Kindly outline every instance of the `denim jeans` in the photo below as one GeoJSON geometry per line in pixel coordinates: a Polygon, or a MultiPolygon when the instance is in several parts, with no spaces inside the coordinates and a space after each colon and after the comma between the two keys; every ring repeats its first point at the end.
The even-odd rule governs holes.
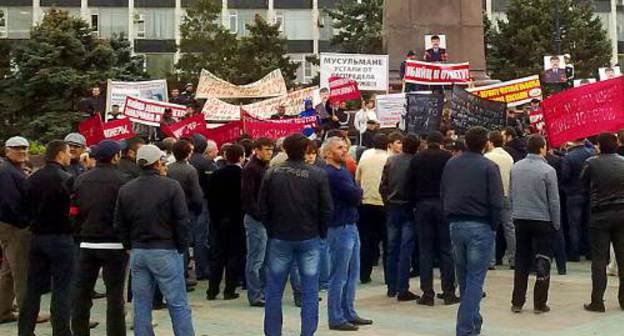
{"type": "Polygon", "coordinates": [[[283,319],[282,308],[282,298],[287,277],[292,268],[292,264],[296,261],[298,265],[301,278],[302,288],[301,336],[313,336],[317,329],[319,308],[318,297],[319,275],[320,238],[301,241],[288,241],[276,239],[270,239],[268,245],[265,294],[266,298],[264,325],[264,332],[266,336],[282,336],[282,323],[283,319]]]}
{"type": "Polygon", "coordinates": [[[50,305],[52,332],[53,336],[71,336],[70,321],[72,278],[75,265],[74,258],[75,254],[74,241],[72,235],[40,235],[32,234],[27,280],[27,290],[23,301],[20,306],[20,311],[18,323],[18,336],[33,336],[36,322],[40,309],[41,296],[47,292],[51,285],[52,295],[50,305]]]}
{"type": "Polygon", "coordinates": [[[472,336],[480,333],[483,320],[480,314],[480,302],[482,297],[484,281],[487,273],[490,254],[494,241],[495,233],[489,224],[474,221],[458,221],[450,223],[450,233],[455,260],[456,272],[460,290],[461,300],[457,315],[456,336],[472,336]]]}
{"type": "Polygon", "coordinates": [[[568,226],[568,234],[569,238],[568,251],[568,257],[572,260],[578,260],[583,250],[587,250],[587,247],[583,245],[587,238],[583,231],[587,228],[588,212],[588,201],[586,197],[582,195],[568,195],[567,198],[568,226]]]}
{"type": "Polygon", "coordinates": [[[266,229],[262,223],[249,215],[245,215],[244,220],[244,224],[246,232],[247,251],[246,266],[246,271],[245,269],[248,300],[250,304],[257,302],[264,299],[264,264],[266,253],[268,237],[266,229]]]}
{"type": "Polygon", "coordinates": [[[321,239],[321,245],[319,269],[319,285],[321,290],[327,290],[329,287],[330,267],[330,263],[329,248],[326,239],[321,239]]]}
{"type": "Polygon", "coordinates": [[[185,284],[183,256],[175,250],[153,249],[132,249],[130,260],[130,266],[132,277],[132,284],[134,316],[134,336],[155,336],[152,324],[152,301],[156,285],[160,288],[166,301],[173,327],[174,335],[179,336],[194,335],[191,312],[187,297],[185,284]]]}
{"type": "Polygon", "coordinates": [[[199,215],[192,215],[191,218],[192,237],[191,241],[193,244],[193,254],[195,262],[195,271],[198,279],[207,279],[209,275],[210,258],[209,247],[209,215],[207,205],[204,203],[202,211],[199,215]]]}
{"type": "Polygon", "coordinates": [[[405,206],[401,207],[389,207],[387,211],[387,229],[388,249],[387,270],[388,274],[386,275],[388,291],[389,294],[406,293],[409,289],[409,276],[412,256],[415,244],[415,224],[412,210],[410,206],[405,206]]]}
{"type": "Polygon", "coordinates": [[[355,294],[359,275],[360,261],[360,243],[359,234],[357,228],[354,224],[338,227],[329,227],[327,236],[331,265],[330,278],[328,294],[328,312],[329,326],[336,326],[355,320],[358,316],[355,310],[355,294]]]}

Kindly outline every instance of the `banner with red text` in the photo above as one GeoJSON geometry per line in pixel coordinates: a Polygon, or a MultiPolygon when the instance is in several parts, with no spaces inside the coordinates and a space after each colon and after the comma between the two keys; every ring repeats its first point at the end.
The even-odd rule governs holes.
{"type": "Polygon", "coordinates": [[[160,125],[162,132],[166,135],[178,139],[182,137],[196,133],[202,134],[206,129],[206,124],[202,114],[196,114],[195,116],[188,118],[176,123],[169,125],[164,124],[164,123],[160,125]]]}
{"type": "Polygon", "coordinates": [[[83,135],[86,140],[87,146],[91,146],[96,144],[104,139],[103,124],[100,114],[95,114],[95,115],[83,121],[79,125],[79,133],[83,135]]]}
{"type": "Polygon", "coordinates": [[[361,94],[358,88],[357,82],[351,79],[334,76],[329,78],[330,101],[335,102],[341,102],[351,100],[361,100],[361,94]]]}
{"type": "Polygon", "coordinates": [[[240,110],[241,119],[244,123],[249,122],[267,122],[277,124],[294,124],[298,125],[302,128],[307,127],[316,127],[317,118],[314,116],[309,117],[291,118],[279,120],[261,119],[253,116],[243,109],[240,110]]]}
{"type": "Polygon", "coordinates": [[[122,119],[118,120],[114,120],[103,124],[103,130],[104,138],[112,140],[120,141],[126,139],[131,138],[135,136],[132,123],[127,119],[122,119]]]}
{"type": "Polygon", "coordinates": [[[406,60],[405,75],[404,80],[409,83],[428,85],[441,85],[464,84],[468,84],[470,77],[470,68],[469,63],[451,64],[432,63],[410,60],[406,60]]]}
{"type": "Polygon", "coordinates": [[[624,76],[613,79],[570,89],[551,96],[542,103],[545,125],[549,143],[554,147],[558,147],[566,142],[595,135],[604,132],[616,132],[624,127],[624,76]]]}
{"type": "Polygon", "coordinates": [[[276,123],[269,121],[248,121],[244,123],[244,129],[245,133],[251,136],[252,138],[265,137],[272,139],[277,139],[281,137],[285,137],[295,133],[301,133],[303,128],[301,124],[293,123],[276,123]]]}
{"type": "Polygon", "coordinates": [[[542,90],[539,75],[536,75],[505,82],[480,87],[470,88],[466,91],[486,99],[495,101],[506,102],[508,107],[512,107],[528,103],[534,99],[542,100],[542,90]]]}
{"type": "Polygon", "coordinates": [[[129,118],[133,122],[151,126],[159,126],[162,117],[166,109],[171,109],[173,118],[179,120],[185,116],[186,110],[185,106],[152,100],[128,96],[126,98],[123,114],[129,118]]]}
{"type": "Polygon", "coordinates": [[[219,147],[226,143],[231,143],[237,141],[243,132],[243,127],[241,121],[232,121],[221,126],[214,128],[209,129],[207,128],[200,133],[208,139],[216,142],[219,147]]]}
{"type": "Polygon", "coordinates": [[[200,76],[195,98],[199,99],[218,98],[257,98],[283,96],[287,94],[287,90],[285,82],[280,69],[275,70],[256,82],[245,85],[236,85],[228,82],[216,76],[207,70],[203,69],[200,76]]]}

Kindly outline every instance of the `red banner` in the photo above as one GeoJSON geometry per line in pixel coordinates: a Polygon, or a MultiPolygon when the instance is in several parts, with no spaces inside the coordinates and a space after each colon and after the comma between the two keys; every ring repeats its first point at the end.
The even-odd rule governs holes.
{"type": "Polygon", "coordinates": [[[218,146],[220,146],[225,143],[229,143],[234,142],[238,140],[242,133],[242,121],[231,121],[224,125],[220,126],[216,128],[209,129],[205,128],[202,132],[198,132],[205,136],[208,140],[212,140],[216,142],[218,146]]]}
{"type": "Polygon", "coordinates": [[[176,138],[176,139],[196,133],[202,134],[206,129],[206,125],[205,123],[203,114],[199,113],[192,117],[188,118],[181,121],[170,125],[162,124],[160,125],[161,129],[165,135],[176,138]]]}
{"type": "Polygon", "coordinates": [[[404,80],[409,83],[428,85],[440,85],[463,84],[467,84],[470,79],[470,68],[469,63],[451,64],[430,63],[426,62],[407,60],[406,62],[405,75],[404,80]]]}
{"type": "Polygon", "coordinates": [[[83,135],[86,138],[87,146],[95,145],[104,139],[104,135],[103,124],[101,119],[100,114],[95,114],[94,116],[84,121],[79,124],[79,133],[83,135]]]}
{"type": "Polygon", "coordinates": [[[166,109],[171,109],[173,118],[179,120],[185,116],[186,110],[185,106],[146,99],[137,97],[127,96],[126,99],[123,114],[127,116],[132,122],[134,122],[151,126],[159,126],[162,117],[166,109]]]}
{"type": "Polygon", "coordinates": [[[361,94],[359,90],[357,82],[351,79],[334,76],[330,77],[328,81],[330,90],[330,101],[335,102],[339,102],[351,100],[361,100],[361,94]]]}
{"type": "Polygon", "coordinates": [[[294,123],[283,123],[277,124],[273,122],[267,121],[250,121],[244,123],[245,132],[253,138],[264,137],[272,139],[276,139],[288,136],[295,133],[302,133],[302,125],[294,123]]]}
{"type": "Polygon", "coordinates": [[[543,134],[544,132],[545,125],[543,112],[541,108],[534,108],[536,109],[531,109],[529,112],[529,119],[532,132],[533,133],[538,133],[543,134]]]}
{"type": "Polygon", "coordinates": [[[133,129],[132,123],[127,119],[121,119],[108,122],[103,125],[103,133],[105,138],[107,139],[119,141],[126,139],[131,138],[135,136],[133,129]]]}
{"type": "Polygon", "coordinates": [[[542,105],[549,143],[554,147],[558,147],[566,142],[595,135],[604,132],[616,132],[624,127],[624,76],[614,79],[586,85],[564,91],[547,98],[542,105]]]}

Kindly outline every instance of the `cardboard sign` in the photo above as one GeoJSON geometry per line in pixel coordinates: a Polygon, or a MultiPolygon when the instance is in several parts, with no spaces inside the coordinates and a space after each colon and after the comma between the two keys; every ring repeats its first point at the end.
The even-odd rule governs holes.
{"type": "Polygon", "coordinates": [[[404,80],[408,83],[427,85],[440,85],[463,84],[468,84],[470,77],[470,68],[469,63],[453,64],[430,63],[412,60],[406,60],[405,75],[404,80]]]}
{"type": "Polygon", "coordinates": [[[549,143],[554,147],[558,147],[567,142],[595,135],[604,132],[616,132],[624,127],[624,77],[619,77],[614,79],[586,85],[564,91],[549,97],[542,104],[543,111],[549,143]]]}
{"type": "Polygon", "coordinates": [[[542,100],[542,92],[540,80],[538,75],[536,75],[486,86],[467,89],[467,91],[486,99],[496,101],[505,102],[510,107],[518,106],[528,103],[534,99],[542,100]]]}
{"type": "Polygon", "coordinates": [[[219,98],[257,98],[283,96],[287,94],[287,90],[285,82],[280,69],[276,69],[261,79],[253,83],[245,85],[236,85],[228,82],[218,77],[206,70],[202,70],[199,81],[195,97],[198,99],[219,98]]]}
{"type": "Polygon", "coordinates": [[[406,114],[406,97],[405,93],[398,93],[400,94],[380,95],[376,97],[376,114],[381,128],[394,128],[406,114]]]}
{"type": "Polygon", "coordinates": [[[144,99],[148,99],[154,101],[167,102],[168,98],[167,83],[165,79],[160,80],[129,82],[107,80],[107,89],[106,114],[112,110],[111,105],[119,105],[121,111],[123,111],[125,105],[126,97],[136,97],[144,99]]]}
{"type": "Polygon", "coordinates": [[[427,134],[433,131],[439,130],[442,119],[442,115],[444,102],[444,94],[431,94],[409,93],[407,95],[407,112],[405,118],[405,125],[407,133],[422,134],[427,134]]]}
{"type": "Polygon", "coordinates": [[[356,81],[350,79],[338,77],[330,77],[329,81],[330,95],[329,99],[333,102],[341,102],[351,100],[361,100],[361,95],[356,81]]]}
{"type": "Polygon", "coordinates": [[[104,139],[103,128],[103,123],[100,114],[95,114],[95,115],[83,121],[79,125],[79,133],[83,135],[86,139],[87,146],[91,146],[97,144],[104,139]]]}
{"type": "Polygon", "coordinates": [[[492,101],[485,99],[470,93],[459,87],[454,87],[451,99],[451,124],[459,134],[465,133],[470,127],[477,126],[482,126],[490,130],[495,130],[504,127],[506,123],[506,103],[502,102],[492,101]]]}
{"type": "Polygon", "coordinates": [[[173,118],[177,120],[181,119],[185,116],[186,110],[185,106],[152,100],[139,98],[129,96],[126,97],[125,106],[123,110],[123,114],[128,117],[131,121],[142,124],[152,126],[159,126],[163,115],[166,109],[171,109],[172,111],[173,118]]]}
{"type": "Polygon", "coordinates": [[[389,86],[389,60],[388,55],[343,54],[329,53],[321,53],[320,58],[320,81],[321,87],[329,87],[329,78],[336,77],[348,78],[357,82],[360,90],[368,91],[387,91],[389,86]]]}

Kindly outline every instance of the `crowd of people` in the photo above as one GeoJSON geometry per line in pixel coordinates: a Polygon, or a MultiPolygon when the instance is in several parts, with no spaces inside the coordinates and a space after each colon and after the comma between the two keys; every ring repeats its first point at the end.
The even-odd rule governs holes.
{"type": "MultiPolygon", "coordinates": [[[[533,312],[547,313],[551,263],[554,257],[559,275],[567,274],[566,263],[591,258],[592,292],[586,311],[603,312],[609,260],[614,274],[624,266],[624,227],[618,223],[618,212],[624,209],[624,134],[604,133],[590,139],[579,139],[562,148],[549,149],[543,135],[520,135],[514,126],[498,131],[473,126],[460,138],[449,128],[423,135],[382,132],[372,113],[374,102],[368,102],[355,119],[359,134],[354,146],[345,131],[327,128],[322,141],[298,133],[278,140],[242,136],[238,142],[220,145],[198,134],[179,139],[167,138],[152,144],[139,137],[118,141],[105,140],[89,148],[84,137],[76,132],[46,144],[45,165],[34,168],[29,159],[29,141],[20,135],[7,139],[0,169],[0,243],[3,251],[0,278],[0,323],[17,322],[18,336],[32,336],[37,323],[49,320],[40,310],[41,296],[51,291],[50,318],[54,335],[89,335],[95,285],[101,273],[106,290],[106,333],[117,336],[126,334],[126,300],[132,301],[134,335],[154,335],[151,309],[168,307],[175,335],[195,335],[187,292],[196,289],[198,281],[207,281],[206,300],[235,300],[243,287],[250,307],[264,307],[264,334],[269,336],[282,335],[282,302],[286,281],[289,277],[295,302],[301,309],[301,335],[313,335],[318,327],[320,291],[327,291],[328,326],[331,330],[354,331],[374,323],[356,311],[357,283],[368,283],[379,261],[389,298],[427,306],[458,304],[456,335],[479,335],[484,321],[479,311],[487,271],[502,266],[515,270],[511,310],[520,314],[525,306],[529,274],[536,273],[533,312]],[[419,276],[420,295],[409,289],[412,276],[419,276]],[[434,267],[440,269],[441,289],[434,288],[434,267]]],[[[618,301],[624,310],[624,275],[621,271],[618,301]]],[[[282,109],[273,119],[284,117],[282,109]]]]}

